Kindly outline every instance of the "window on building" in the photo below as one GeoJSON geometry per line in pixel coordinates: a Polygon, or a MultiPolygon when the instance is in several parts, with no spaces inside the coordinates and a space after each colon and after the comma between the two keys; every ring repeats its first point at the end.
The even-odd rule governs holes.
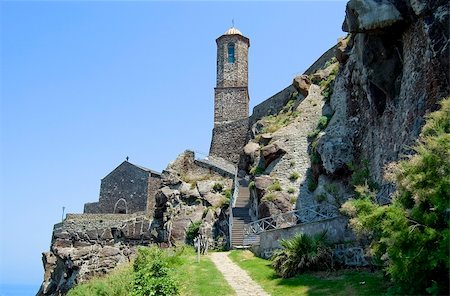
{"type": "Polygon", "coordinates": [[[229,43],[228,46],[228,63],[234,63],[235,61],[235,47],[234,43],[229,43]]]}

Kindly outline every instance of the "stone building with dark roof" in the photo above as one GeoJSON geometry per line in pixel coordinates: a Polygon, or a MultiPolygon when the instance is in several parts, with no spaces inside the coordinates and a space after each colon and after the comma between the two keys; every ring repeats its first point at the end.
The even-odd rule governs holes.
{"type": "Polygon", "coordinates": [[[153,213],[155,201],[155,192],[159,189],[161,182],[161,174],[155,171],[124,161],[110,173],[101,180],[100,196],[98,202],[86,203],[84,206],[84,213],[105,213],[128,214],[139,212],[153,213]]]}

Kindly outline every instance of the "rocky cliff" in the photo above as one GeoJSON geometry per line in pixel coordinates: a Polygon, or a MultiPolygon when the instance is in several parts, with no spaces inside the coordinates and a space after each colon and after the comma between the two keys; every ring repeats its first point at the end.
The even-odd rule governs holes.
{"type": "MultiPolygon", "coordinates": [[[[365,184],[378,192],[378,202],[386,203],[395,189],[383,176],[386,166],[411,153],[409,148],[417,139],[426,114],[436,109],[440,99],[449,96],[449,11],[447,1],[403,0],[350,0],[347,5],[343,30],[350,33],[301,76],[295,78],[293,84],[256,108],[250,118],[249,139],[240,159],[240,176],[249,175],[252,202],[251,215],[253,220],[311,206],[317,214],[322,211],[339,213],[339,207],[345,200],[354,195],[354,185],[365,184]]],[[[39,295],[62,295],[74,284],[109,271],[117,265],[130,260],[136,245],[155,243],[167,246],[185,242],[187,230],[195,223],[199,226],[199,232],[207,236],[211,247],[222,248],[228,242],[228,208],[235,171],[234,167],[218,159],[196,160],[192,152],[187,151],[179,156],[161,175],[162,184],[155,197],[155,209],[151,217],[145,214],[102,216],[70,216],[61,224],[56,224],[50,252],[43,255],[45,278],[39,295]]]]}
{"type": "Polygon", "coordinates": [[[242,166],[253,179],[254,214],[261,218],[292,210],[310,206],[315,206],[317,211],[338,209],[342,202],[352,196],[355,185],[367,183],[372,190],[377,190],[379,203],[389,202],[390,196],[395,189],[383,176],[386,165],[412,152],[408,149],[417,139],[426,114],[436,109],[439,100],[449,95],[449,14],[447,1],[387,1],[353,0],[348,2],[342,30],[349,32],[348,37],[340,39],[335,49],[335,56],[307,73],[294,79],[295,91],[286,105],[277,109],[278,113],[258,119],[250,128],[250,140],[246,147],[242,166]]]}

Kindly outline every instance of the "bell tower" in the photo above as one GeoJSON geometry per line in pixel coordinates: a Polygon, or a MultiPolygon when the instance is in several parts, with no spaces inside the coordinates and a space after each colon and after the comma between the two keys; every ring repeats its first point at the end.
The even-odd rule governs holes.
{"type": "Polygon", "coordinates": [[[249,105],[248,82],[248,51],[250,44],[249,39],[242,34],[238,29],[232,27],[216,40],[217,48],[217,75],[214,100],[214,125],[213,134],[210,151],[210,155],[221,157],[233,163],[237,164],[238,160],[246,141],[246,136],[248,127],[249,105]]]}

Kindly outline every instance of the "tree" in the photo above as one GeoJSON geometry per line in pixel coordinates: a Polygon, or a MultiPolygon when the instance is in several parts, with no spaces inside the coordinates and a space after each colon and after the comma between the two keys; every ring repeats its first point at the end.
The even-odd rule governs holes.
{"type": "Polygon", "coordinates": [[[397,187],[397,192],[393,199],[391,204],[384,206],[377,205],[367,187],[357,187],[361,198],[349,201],[341,209],[351,217],[350,224],[357,233],[369,235],[372,240],[370,247],[371,254],[383,262],[387,274],[392,280],[396,292],[407,294],[449,294],[449,258],[450,171],[450,97],[442,101],[440,110],[430,114],[414,149],[415,154],[408,159],[401,161],[393,166],[392,175],[397,187]]]}

